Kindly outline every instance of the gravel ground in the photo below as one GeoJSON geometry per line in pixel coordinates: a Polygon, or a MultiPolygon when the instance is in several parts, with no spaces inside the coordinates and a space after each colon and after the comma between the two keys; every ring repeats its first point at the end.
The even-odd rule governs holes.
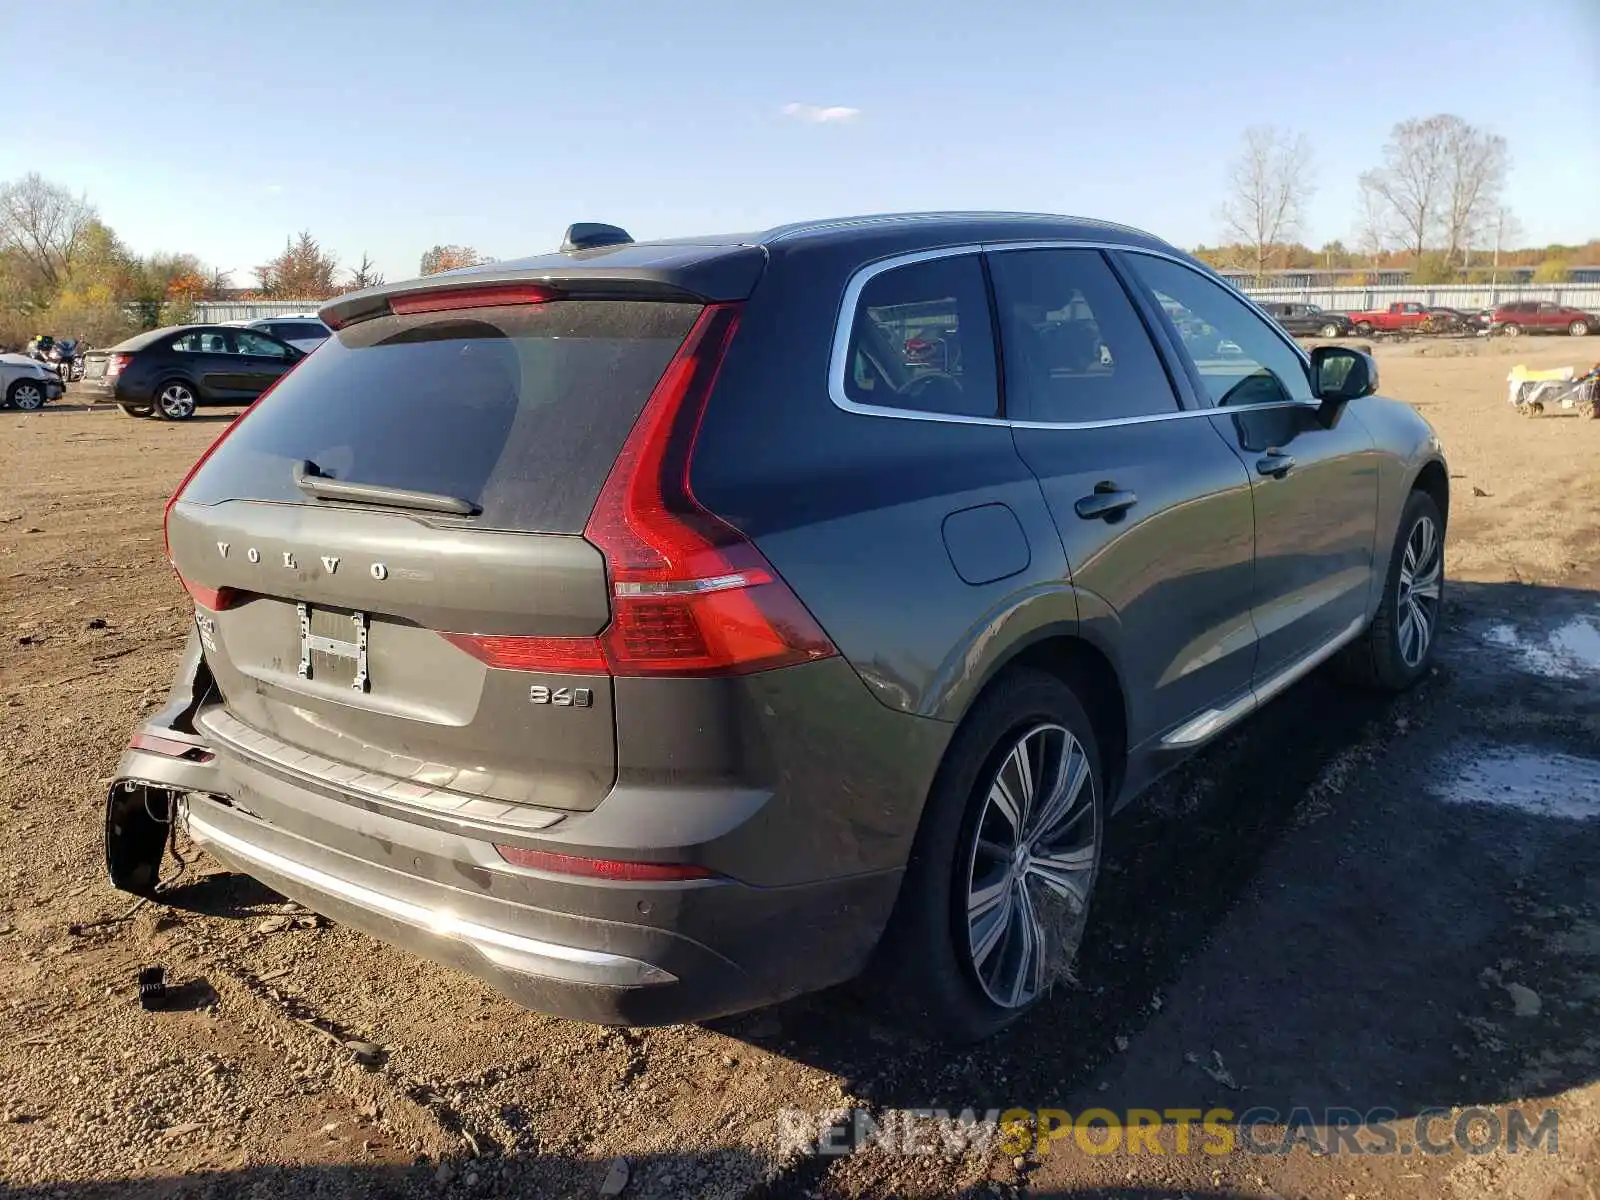
{"type": "Polygon", "coordinates": [[[312,1196],[1314,1196],[1594,1195],[1600,947],[1600,425],[1560,415],[1520,420],[1503,401],[1509,365],[1586,365],[1596,344],[1549,338],[1514,348],[1445,342],[1379,348],[1385,391],[1415,403],[1445,437],[1454,474],[1449,632],[1435,677],[1398,702],[1355,697],[1316,677],[1179,772],[1110,828],[1107,869],[1077,976],[1026,1023],[979,1051],[953,1053],[906,1041],[850,989],[706,1027],[610,1031],[526,1013],[475,982],[328,923],[194,855],[167,899],[114,922],[130,904],[104,882],[98,851],[104,790],[131,725],[161,700],[186,629],[187,605],[162,557],[160,515],[165,496],[226,418],[171,425],[58,406],[39,414],[0,413],[0,981],[9,1019],[0,1047],[0,1186],[25,1197],[312,1196]],[[1406,1155],[1175,1153],[1176,1122],[1157,1134],[1167,1153],[1087,1153],[1067,1137],[1042,1154],[995,1143],[950,1154],[809,1156],[785,1148],[781,1110],[971,1108],[1228,1108],[1393,1110],[1404,1144],[1419,1112],[1559,1109],[1559,1152],[1406,1155]],[[150,1014],[136,1004],[135,972],[155,962],[183,989],[178,1010],[150,1014]]]}

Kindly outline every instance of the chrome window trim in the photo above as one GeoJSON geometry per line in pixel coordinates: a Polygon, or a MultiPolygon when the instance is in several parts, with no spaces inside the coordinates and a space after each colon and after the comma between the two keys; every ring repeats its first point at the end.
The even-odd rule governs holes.
{"type": "Polygon", "coordinates": [[[862,291],[876,276],[898,268],[950,257],[1024,250],[1081,249],[1146,255],[1166,260],[1183,267],[1211,283],[1234,292],[1280,341],[1285,341],[1309,373],[1310,358],[1298,344],[1284,338],[1273,321],[1246,295],[1212,278],[1178,256],[1140,246],[1094,240],[1054,239],[1035,241],[965,243],[893,255],[860,267],[848,281],[836,319],[829,365],[828,389],[832,403],[842,411],[860,415],[951,424],[994,426],[1022,429],[1100,429],[1281,408],[1320,408],[1318,402],[1293,400],[1229,409],[1214,406],[1092,421],[1054,422],[937,413],[886,405],[863,404],[849,398],[846,389],[850,340],[862,291]]]}

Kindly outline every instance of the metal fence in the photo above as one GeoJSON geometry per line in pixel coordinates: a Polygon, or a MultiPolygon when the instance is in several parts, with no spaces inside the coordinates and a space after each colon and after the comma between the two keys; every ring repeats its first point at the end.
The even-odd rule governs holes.
{"type": "Polygon", "coordinates": [[[1257,301],[1311,303],[1332,311],[1351,312],[1385,308],[1395,301],[1416,301],[1428,306],[1439,306],[1474,311],[1517,301],[1549,301],[1591,311],[1600,311],[1600,284],[1501,285],[1389,285],[1347,288],[1260,287],[1245,285],[1240,289],[1257,301]]]}
{"type": "Polygon", "coordinates": [[[199,301],[194,306],[196,323],[220,323],[226,321],[246,320],[303,313],[315,313],[325,300],[252,300],[248,301],[199,301]]]}

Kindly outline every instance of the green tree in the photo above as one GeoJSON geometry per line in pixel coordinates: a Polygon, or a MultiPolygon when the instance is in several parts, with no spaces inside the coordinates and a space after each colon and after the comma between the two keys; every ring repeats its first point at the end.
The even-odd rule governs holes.
{"type": "Polygon", "coordinates": [[[1532,276],[1534,282],[1545,283],[1556,283],[1569,282],[1571,275],[1569,264],[1562,259],[1546,259],[1537,265],[1532,276]]]}
{"type": "Polygon", "coordinates": [[[333,296],[339,292],[336,276],[339,270],[336,256],[324,251],[309,231],[303,231],[298,236],[288,239],[284,250],[267,263],[254,269],[261,293],[268,298],[319,300],[333,296]]]}
{"type": "Polygon", "coordinates": [[[1411,282],[1420,285],[1438,285],[1455,283],[1458,278],[1458,272],[1448,253],[1431,252],[1423,255],[1412,268],[1411,282]]]}

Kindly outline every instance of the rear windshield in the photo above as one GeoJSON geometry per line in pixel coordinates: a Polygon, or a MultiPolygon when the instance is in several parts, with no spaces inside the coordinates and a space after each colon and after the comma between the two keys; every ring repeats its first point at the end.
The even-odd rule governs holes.
{"type": "Polygon", "coordinates": [[[374,319],[336,333],[292,371],[262,404],[226,438],[185,490],[184,501],[207,503],[243,499],[313,503],[293,483],[293,466],[306,459],[330,477],[467,499],[483,511],[469,521],[476,527],[559,533],[580,533],[607,473],[652,389],[701,310],[694,304],[627,301],[564,301],[374,319]]]}

